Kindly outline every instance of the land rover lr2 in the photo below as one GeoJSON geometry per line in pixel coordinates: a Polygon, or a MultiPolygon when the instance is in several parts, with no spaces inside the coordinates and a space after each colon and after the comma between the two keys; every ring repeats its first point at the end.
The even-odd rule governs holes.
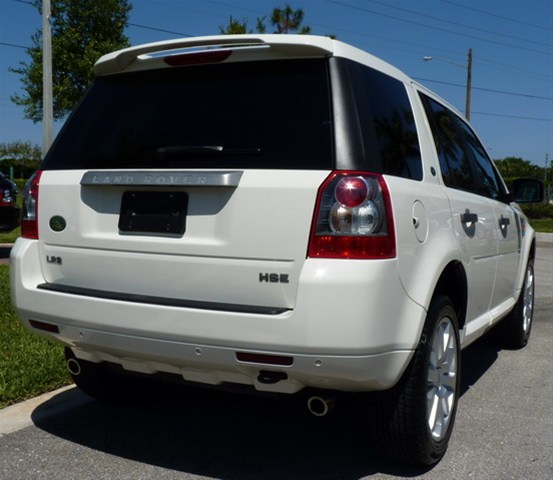
{"type": "Polygon", "coordinates": [[[129,48],[103,56],[95,65],[96,81],[64,127],[26,189],[22,233],[11,253],[13,301],[25,326],[66,346],[67,366],[77,386],[93,397],[107,399],[128,393],[129,372],[175,374],[186,381],[213,385],[240,384],[262,392],[307,395],[310,412],[322,416],[328,411],[328,399],[337,392],[356,392],[365,399],[360,415],[370,418],[374,447],[403,462],[431,464],[443,457],[452,431],[460,390],[460,350],[502,320],[506,340],[518,348],[527,343],[532,321],[534,233],[515,201],[534,200],[541,194],[535,181],[520,182],[510,194],[472,127],[451,106],[395,68],[369,54],[331,38],[289,35],[243,35],[179,39],[129,48]]]}

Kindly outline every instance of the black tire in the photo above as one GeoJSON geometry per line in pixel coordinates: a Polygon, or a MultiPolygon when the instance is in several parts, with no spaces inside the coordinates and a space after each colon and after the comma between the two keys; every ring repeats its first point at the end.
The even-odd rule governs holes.
{"type": "Polygon", "coordinates": [[[513,309],[506,318],[502,320],[499,326],[499,331],[502,345],[508,348],[519,349],[525,347],[529,340],[532,326],[534,306],[534,261],[531,257],[528,262],[522,287],[519,297],[513,309]]]}
{"type": "Polygon", "coordinates": [[[79,359],[77,359],[70,348],[65,348],[65,356],[67,365],[71,378],[79,389],[84,393],[100,401],[112,403],[120,403],[132,401],[136,398],[136,386],[133,380],[122,375],[118,375],[109,370],[104,363],[95,363],[79,359]]]}
{"type": "Polygon", "coordinates": [[[456,313],[448,297],[440,295],[434,298],[430,306],[419,345],[409,366],[399,382],[393,389],[382,392],[376,392],[370,395],[371,419],[371,433],[374,447],[388,457],[405,463],[421,465],[430,465],[439,461],[446,452],[454,423],[460,389],[460,356],[459,329],[456,313]]]}

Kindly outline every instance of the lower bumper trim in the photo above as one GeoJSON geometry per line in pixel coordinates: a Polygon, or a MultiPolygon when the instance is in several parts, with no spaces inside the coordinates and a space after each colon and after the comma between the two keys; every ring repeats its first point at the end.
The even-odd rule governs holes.
{"type": "Polygon", "coordinates": [[[125,292],[115,292],[79,287],[65,285],[57,283],[44,283],[37,285],[37,289],[72,295],[84,296],[126,302],[166,306],[170,307],[200,309],[205,310],[267,315],[278,315],[286,312],[290,310],[289,308],[234,304],[191,300],[124,293],[125,292]]]}

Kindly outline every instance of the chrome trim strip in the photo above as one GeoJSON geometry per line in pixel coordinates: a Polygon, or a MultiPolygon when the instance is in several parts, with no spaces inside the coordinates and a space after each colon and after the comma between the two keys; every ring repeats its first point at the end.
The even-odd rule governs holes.
{"type": "Polygon", "coordinates": [[[201,187],[205,186],[226,187],[238,187],[243,171],[87,171],[82,178],[80,184],[88,186],[137,186],[160,187],[201,187]]]}

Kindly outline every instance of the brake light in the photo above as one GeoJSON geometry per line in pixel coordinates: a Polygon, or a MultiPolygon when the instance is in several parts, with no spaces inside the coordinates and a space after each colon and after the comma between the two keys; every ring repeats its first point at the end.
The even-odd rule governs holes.
{"type": "Polygon", "coordinates": [[[171,55],[164,57],[164,62],[171,66],[180,66],[199,65],[222,62],[231,56],[233,50],[215,50],[211,51],[171,55]]]}
{"type": "Polygon", "coordinates": [[[24,238],[35,239],[39,239],[38,230],[38,207],[39,187],[39,183],[42,171],[38,170],[30,178],[25,185],[23,196],[23,213],[21,225],[21,236],[24,238]]]}
{"type": "Polygon", "coordinates": [[[390,196],[387,185],[382,175],[362,172],[337,171],[332,173],[319,188],[308,252],[310,258],[332,258],[377,259],[392,258],[396,257],[395,237],[390,196]]]}

